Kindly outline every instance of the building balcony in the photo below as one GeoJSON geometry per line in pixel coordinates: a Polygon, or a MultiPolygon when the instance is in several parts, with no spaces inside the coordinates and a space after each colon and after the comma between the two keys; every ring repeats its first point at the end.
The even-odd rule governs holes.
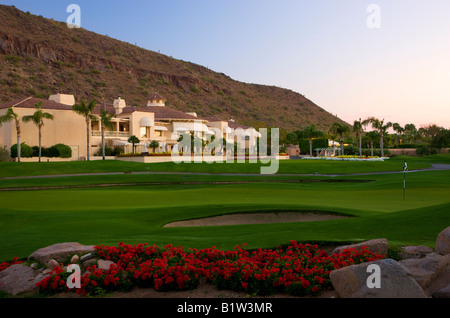
{"type": "MultiPolygon", "coordinates": [[[[130,137],[130,133],[129,132],[119,131],[105,131],[104,134],[105,138],[118,137],[130,137]]],[[[92,136],[95,137],[100,137],[102,136],[101,131],[92,131],[92,136]]]]}

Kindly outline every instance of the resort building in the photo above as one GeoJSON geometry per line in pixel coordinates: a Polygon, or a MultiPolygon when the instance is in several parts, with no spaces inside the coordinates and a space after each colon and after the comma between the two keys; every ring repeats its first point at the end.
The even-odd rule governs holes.
{"type": "MultiPolygon", "coordinates": [[[[149,98],[145,106],[128,106],[125,100],[119,97],[111,104],[97,104],[93,112],[94,117],[91,121],[89,141],[90,147],[90,158],[101,151],[102,137],[100,119],[101,109],[113,114],[112,121],[114,129],[104,130],[105,145],[111,148],[120,147],[125,154],[133,151],[132,144],[128,142],[129,137],[135,135],[140,141],[133,150],[138,153],[153,152],[150,143],[155,140],[158,144],[155,152],[171,152],[182,136],[187,135],[198,137],[206,141],[223,138],[227,144],[237,143],[245,152],[252,152],[256,149],[259,133],[252,128],[236,123],[232,120],[223,120],[216,118],[199,118],[196,113],[188,113],[173,109],[165,106],[166,99],[154,92],[149,98]]],[[[86,121],[84,117],[73,111],[72,107],[75,103],[74,95],[57,94],[50,96],[48,100],[30,97],[0,104],[0,116],[4,115],[11,106],[20,119],[24,116],[31,115],[36,111],[35,106],[41,103],[42,110],[53,115],[54,120],[45,120],[42,129],[42,147],[50,147],[59,143],[72,147],[72,160],[84,160],[87,156],[87,144],[86,121]]],[[[0,128],[0,146],[5,146],[9,150],[11,146],[17,143],[17,138],[15,121],[10,121],[2,124],[0,128]]],[[[35,124],[20,122],[21,141],[30,146],[38,146],[38,129],[35,124]]]]}

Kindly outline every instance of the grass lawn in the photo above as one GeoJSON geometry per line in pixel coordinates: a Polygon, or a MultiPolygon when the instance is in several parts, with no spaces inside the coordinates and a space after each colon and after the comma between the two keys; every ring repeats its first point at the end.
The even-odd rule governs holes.
{"type": "MultiPolygon", "coordinates": [[[[259,174],[261,166],[268,166],[271,164],[251,163],[183,163],[177,164],[172,162],[147,164],[143,163],[136,163],[111,160],[104,161],[56,162],[44,162],[38,163],[20,162],[22,163],[10,162],[0,163],[0,178],[9,177],[34,176],[47,175],[93,173],[126,172],[173,172],[218,173],[259,174]]],[[[403,160],[407,160],[409,170],[429,168],[432,163],[450,163],[450,155],[436,155],[423,158],[418,157],[402,156],[394,157],[383,162],[358,162],[340,161],[331,163],[324,160],[280,160],[279,165],[278,174],[338,174],[394,171],[401,171],[403,166],[403,160]]]]}
{"type": "MultiPolygon", "coordinates": [[[[403,174],[388,174],[364,176],[321,177],[202,175],[137,175],[123,174],[102,176],[0,180],[0,187],[79,185],[88,184],[115,183],[142,183],[134,186],[98,187],[28,191],[0,191],[0,261],[16,257],[25,258],[36,249],[55,243],[74,241],[86,244],[148,243],[160,245],[169,244],[200,248],[215,246],[224,249],[231,249],[238,244],[247,243],[249,248],[275,247],[293,240],[301,241],[344,242],[386,237],[393,245],[420,244],[434,247],[437,234],[450,224],[450,170],[407,173],[406,201],[403,200],[403,174]],[[163,228],[164,224],[174,221],[232,213],[258,211],[330,211],[352,216],[344,219],[315,222],[180,228],[163,228]],[[281,182],[287,180],[306,180],[372,180],[364,183],[348,182],[281,182]],[[213,184],[219,181],[223,182],[262,181],[258,183],[238,184],[213,184]],[[166,184],[146,185],[142,182],[166,182],[166,184]],[[186,184],[182,182],[203,182],[200,184],[186,184]],[[261,182],[270,180],[279,182],[261,182]]],[[[280,174],[290,169],[298,172],[320,170],[324,173],[348,172],[401,170],[404,158],[400,157],[378,165],[359,165],[355,162],[346,162],[280,161],[280,174]]],[[[69,173],[68,167],[73,167],[78,173],[92,171],[87,165],[95,162],[65,163],[65,170],[55,163],[42,170],[32,172],[36,174],[69,173]]],[[[408,158],[408,167],[413,170],[415,165],[427,168],[429,162],[445,163],[448,157],[408,158]]],[[[130,169],[126,162],[96,162],[97,168],[112,171],[119,167],[130,169]]],[[[7,169],[21,169],[20,175],[30,174],[30,168],[48,164],[31,164],[16,163],[7,169]]],[[[244,164],[221,164],[231,171],[242,173],[244,164]]],[[[188,171],[196,170],[202,165],[192,164],[188,171]]],[[[13,174],[2,169],[2,176],[13,174]]]]}

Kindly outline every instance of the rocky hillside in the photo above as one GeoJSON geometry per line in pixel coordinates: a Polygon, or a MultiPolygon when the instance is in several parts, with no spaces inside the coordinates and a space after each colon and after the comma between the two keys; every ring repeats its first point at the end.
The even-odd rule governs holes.
{"type": "Polygon", "coordinates": [[[23,12],[13,7],[0,5],[0,97],[0,101],[6,101],[27,96],[45,98],[58,92],[73,94],[79,99],[100,101],[104,98],[109,102],[121,95],[129,105],[145,105],[149,95],[156,91],[168,99],[167,106],[184,111],[196,112],[200,116],[212,116],[224,119],[232,118],[239,122],[257,127],[264,126],[279,127],[289,131],[300,129],[312,122],[322,129],[327,129],[335,121],[343,122],[299,93],[277,87],[243,83],[232,79],[225,74],[212,71],[202,66],[176,59],[117,40],[82,29],[70,29],[64,23],[23,12]]]}

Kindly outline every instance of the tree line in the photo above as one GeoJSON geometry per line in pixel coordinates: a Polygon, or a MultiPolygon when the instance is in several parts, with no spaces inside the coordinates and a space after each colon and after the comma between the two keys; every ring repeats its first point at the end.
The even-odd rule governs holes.
{"type": "Polygon", "coordinates": [[[370,149],[373,157],[375,147],[379,148],[381,156],[384,157],[387,148],[404,148],[407,146],[410,148],[416,148],[421,150],[420,154],[427,154],[436,153],[440,150],[445,148],[450,147],[450,130],[444,128],[433,124],[428,125],[418,128],[412,123],[403,126],[398,123],[387,122],[383,119],[379,119],[375,117],[369,117],[363,120],[361,119],[354,121],[353,125],[345,124],[334,122],[327,131],[318,129],[316,125],[313,124],[306,126],[302,129],[285,134],[280,143],[282,147],[286,147],[290,144],[297,145],[305,144],[301,141],[308,140],[309,144],[309,150],[301,149],[302,153],[308,153],[313,157],[313,142],[323,139],[327,141],[326,145],[320,148],[328,148],[328,139],[339,142],[341,154],[345,154],[345,144],[356,147],[360,157],[363,155],[363,148],[370,149]]]}

